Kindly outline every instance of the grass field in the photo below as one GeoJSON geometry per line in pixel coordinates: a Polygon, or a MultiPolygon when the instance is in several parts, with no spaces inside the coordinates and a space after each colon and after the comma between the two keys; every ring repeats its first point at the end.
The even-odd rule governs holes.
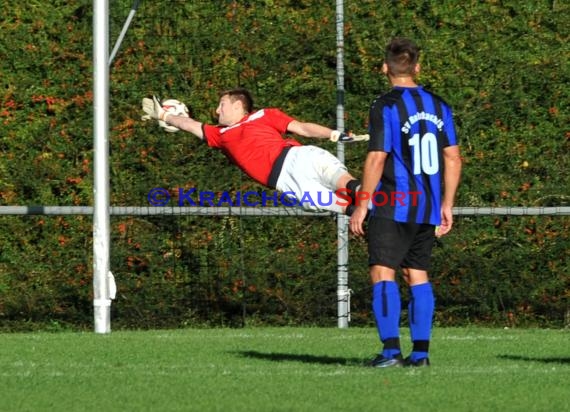
{"type": "MultiPolygon", "coordinates": [[[[106,335],[67,332],[0,334],[0,411],[312,411],[570,411],[570,330],[515,329],[436,328],[433,335],[430,368],[372,369],[361,365],[377,351],[377,337],[374,328],[283,328],[193,329],[146,331],[116,331],[106,335]]],[[[405,356],[409,350],[407,330],[402,328],[405,356]]]]}

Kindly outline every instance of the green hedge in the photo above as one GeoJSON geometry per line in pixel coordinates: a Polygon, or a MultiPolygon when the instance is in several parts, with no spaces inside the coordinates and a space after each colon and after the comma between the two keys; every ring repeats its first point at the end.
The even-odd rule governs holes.
{"type": "MultiPolygon", "coordinates": [[[[569,204],[569,128],[568,5],[555,1],[446,1],[438,3],[415,0],[385,3],[369,0],[345,3],[345,122],[348,130],[366,131],[369,102],[389,87],[380,72],[384,44],[395,34],[415,38],[424,50],[421,83],[443,96],[454,108],[466,165],[458,200],[458,206],[560,206],[569,204]]],[[[258,1],[245,2],[225,1],[174,1],[165,6],[143,1],[111,67],[111,202],[119,206],[145,206],[147,191],[156,186],[176,191],[180,187],[211,191],[262,190],[227,161],[189,135],[163,133],[156,125],[140,122],[140,99],[150,93],[185,100],[198,120],[213,122],[218,90],[241,84],[254,92],[258,106],[276,106],[303,120],[336,126],[336,34],[334,5],[329,1],[258,1]]],[[[336,322],[336,222],[332,219],[204,217],[112,217],[112,267],[120,289],[113,307],[113,323],[125,327],[160,327],[199,324],[240,325],[243,321],[280,324],[336,322]]],[[[91,205],[93,199],[92,1],[17,2],[9,0],[0,19],[0,83],[0,205],[91,205]]],[[[568,238],[570,220],[566,217],[494,217],[458,217],[457,229],[436,248],[433,275],[438,301],[438,321],[444,324],[484,323],[564,326],[570,292],[568,238]]],[[[88,327],[92,321],[92,270],[91,217],[0,217],[0,322],[5,329],[27,328],[36,323],[88,327]]],[[[350,269],[352,319],[355,324],[371,323],[364,240],[351,238],[350,269]]],[[[131,0],[111,1],[111,39],[116,40],[132,4],[131,0]]],[[[365,146],[346,147],[346,163],[357,176],[361,172],[365,146]]],[[[321,144],[334,153],[334,143],[321,144]]]]}

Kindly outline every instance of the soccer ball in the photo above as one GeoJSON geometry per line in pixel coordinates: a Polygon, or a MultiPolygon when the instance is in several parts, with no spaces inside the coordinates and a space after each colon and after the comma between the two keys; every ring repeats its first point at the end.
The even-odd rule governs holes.
{"type": "MultiPolygon", "coordinates": [[[[169,113],[181,116],[189,117],[189,111],[186,105],[178,100],[174,99],[169,99],[162,101],[162,107],[169,113]]],[[[161,120],[158,121],[160,127],[162,127],[166,131],[172,133],[177,132],[181,130],[161,120]]]]}

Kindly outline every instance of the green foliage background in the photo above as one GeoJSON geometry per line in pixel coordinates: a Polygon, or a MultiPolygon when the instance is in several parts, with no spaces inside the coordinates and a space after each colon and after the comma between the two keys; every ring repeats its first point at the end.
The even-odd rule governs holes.
{"type": "MultiPolygon", "coordinates": [[[[561,1],[361,1],[344,4],[345,126],[352,131],[365,131],[370,101],[389,87],[380,72],[384,44],[396,34],[415,38],[423,50],[421,83],[442,96],[454,107],[465,160],[464,175],[457,206],[568,206],[569,200],[570,91],[569,5],[561,1]]],[[[258,107],[277,106],[302,120],[336,126],[336,34],[334,1],[199,1],[142,2],[111,69],[111,203],[117,206],[145,206],[147,193],[153,187],[215,191],[263,190],[218,154],[188,134],[165,134],[154,124],[140,122],[140,99],[150,93],[185,100],[198,120],[213,123],[218,90],[239,85],[252,89],[258,107]]],[[[148,217],[112,217],[112,269],[120,289],[112,310],[114,327],[168,327],[192,324],[239,325],[245,321],[276,324],[335,323],[336,313],[336,222],[330,218],[148,217]]],[[[0,21],[0,205],[93,205],[92,1],[20,1],[7,0],[0,21]]],[[[486,323],[491,324],[561,326],[568,323],[570,286],[569,217],[458,217],[454,233],[441,240],[436,249],[433,273],[438,302],[437,321],[442,324],[486,323]]],[[[43,323],[87,327],[92,323],[92,222],[90,216],[0,216],[0,320],[3,328],[20,329],[43,323]]],[[[363,239],[350,239],[350,275],[352,324],[371,323],[365,245],[363,239]]],[[[111,40],[116,40],[133,2],[121,0],[110,2],[111,40]]],[[[357,176],[361,171],[365,146],[346,147],[346,163],[357,176]]],[[[322,146],[335,153],[336,145],[322,142],[322,146]]]]}

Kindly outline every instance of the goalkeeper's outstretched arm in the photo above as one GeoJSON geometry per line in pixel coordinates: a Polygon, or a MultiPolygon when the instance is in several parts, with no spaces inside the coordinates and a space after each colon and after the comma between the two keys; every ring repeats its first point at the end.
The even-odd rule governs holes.
{"type": "Polygon", "coordinates": [[[290,122],[287,129],[290,132],[300,136],[328,139],[334,142],[338,142],[345,143],[359,141],[365,141],[369,140],[369,135],[357,135],[349,134],[335,130],[329,128],[318,124],[307,122],[302,122],[295,120],[290,122]]]}
{"type": "Polygon", "coordinates": [[[171,107],[167,105],[163,106],[157,97],[153,95],[153,98],[142,98],[142,108],[145,114],[141,119],[144,121],[152,119],[157,120],[164,128],[164,124],[189,132],[201,139],[203,139],[202,123],[195,120],[189,117],[187,107],[182,103],[177,101],[178,106],[182,106],[185,110],[175,110],[180,107],[173,106],[171,107]],[[181,115],[177,115],[176,113],[181,113],[181,115]]]}
{"type": "Polygon", "coordinates": [[[189,117],[174,115],[168,115],[164,121],[168,124],[177,128],[184,131],[191,133],[201,139],[203,139],[203,134],[202,123],[196,120],[189,117]]]}

